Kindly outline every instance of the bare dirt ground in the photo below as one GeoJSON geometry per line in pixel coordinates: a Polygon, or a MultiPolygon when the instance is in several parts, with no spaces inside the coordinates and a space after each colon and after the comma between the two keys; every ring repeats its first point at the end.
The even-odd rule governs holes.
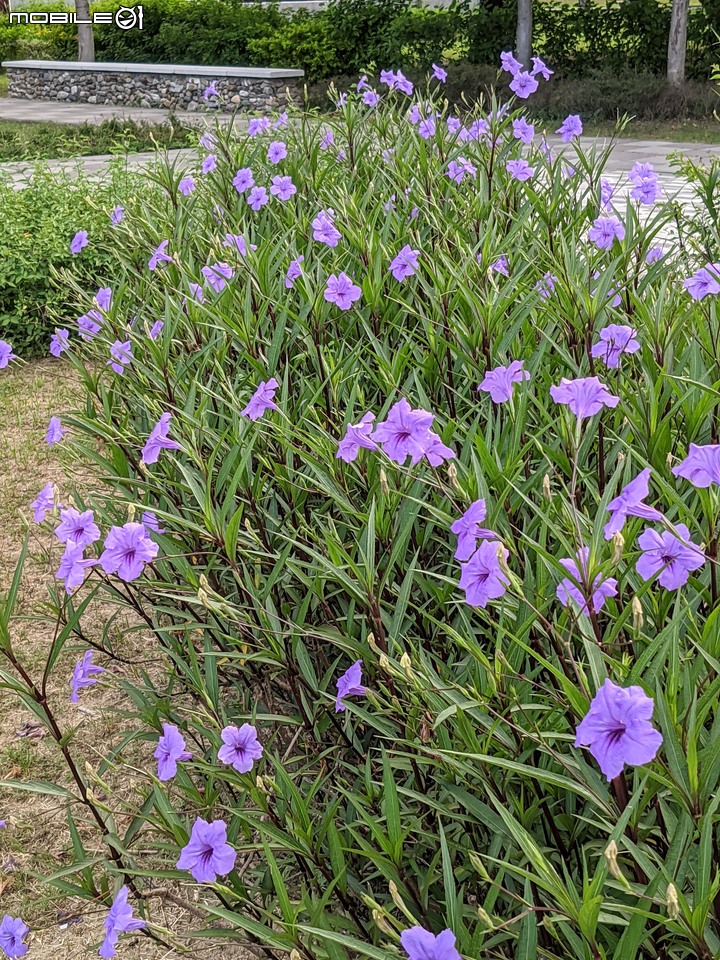
{"type": "MultiPolygon", "coordinates": [[[[79,386],[68,366],[60,361],[47,360],[13,365],[0,372],[0,595],[9,588],[26,531],[30,530],[30,551],[20,591],[18,613],[30,617],[46,604],[61,550],[49,529],[35,526],[29,505],[48,480],[54,481],[65,501],[74,481],[83,480],[76,470],[71,477],[61,444],[50,449],[44,440],[49,418],[78,403],[79,386]]],[[[0,912],[22,917],[31,928],[29,957],[33,960],[78,960],[98,955],[107,907],[60,895],[35,875],[50,874],[73,861],[63,799],[5,789],[0,791],[0,818],[8,822],[0,832],[0,912]]],[[[56,745],[13,693],[0,688],[0,780],[71,782],[56,745]]],[[[114,735],[111,708],[121,703],[122,695],[111,681],[81,692],[81,704],[69,704],[71,669],[81,652],[76,648],[64,653],[49,689],[49,699],[63,726],[77,727],[71,746],[82,770],[86,761],[93,767],[114,735]]],[[[150,920],[171,933],[166,939],[178,945],[167,948],[141,935],[121,937],[117,955],[128,960],[166,960],[187,955],[188,940],[182,941],[182,932],[204,924],[194,914],[191,902],[186,910],[181,903],[193,894],[175,886],[171,894],[179,903],[157,897],[150,900],[150,920]]],[[[15,652],[33,678],[40,676],[54,625],[38,619],[13,621],[11,631],[15,652]]],[[[251,955],[233,946],[204,940],[194,942],[189,951],[194,956],[241,960],[251,955]]],[[[94,828],[80,811],[78,817],[81,836],[90,856],[102,853],[94,828]]],[[[138,760],[152,765],[152,744],[147,744],[138,760]]],[[[142,635],[135,633],[131,641],[142,658],[142,635]]]]}

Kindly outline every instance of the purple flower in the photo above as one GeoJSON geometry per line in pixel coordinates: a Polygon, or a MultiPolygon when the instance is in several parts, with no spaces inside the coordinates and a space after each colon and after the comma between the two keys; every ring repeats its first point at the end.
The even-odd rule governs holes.
{"type": "Polygon", "coordinates": [[[611,324],[601,330],[599,334],[600,341],[593,346],[591,352],[593,357],[602,358],[608,368],[618,368],[620,364],[620,358],[622,354],[631,354],[637,352],[640,348],[640,343],[636,340],[637,332],[627,325],[611,324]]]}
{"type": "Polygon", "coordinates": [[[511,160],[506,163],[506,169],[513,179],[523,182],[533,177],[534,173],[534,168],[529,165],[525,159],[519,159],[511,160]]]}
{"type": "Polygon", "coordinates": [[[302,275],[302,270],[300,264],[303,262],[304,258],[301,254],[297,259],[291,261],[286,274],[285,281],[285,288],[290,289],[294,287],[294,281],[302,275]]]}
{"type": "Polygon", "coordinates": [[[656,176],[636,180],[635,185],[630,192],[630,196],[644,204],[649,205],[653,204],[662,194],[662,188],[656,176]]]}
{"type": "Polygon", "coordinates": [[[500,366],[487,372],[482,382],[478,387],[478,391],[488,392],[495,404],[509,401],[513,395],[514,384],[530,379],[530,373],[523,369],[524,361],[513,361],[507,366],[500,366]]]}
{"type": "Polygon", "coordinates": [[[511,52],[507,51],[501,53],[500,57],[501,65],[501,69],[506,72],[509,72],[512,76],[516,76],[522,69],[522,64],[513,56],[511,52]]]}
{"type": "Polygon", "coordinates": [[[103,552],[100,557],[100,564],[105,573],[110,574],[117,573],[118,577],[127,582],[134,580],[142,574],[145,564],[150,562],[158,555],[159,546],[148,537],[144,524],[131,521],[121,527],[113,526],[105,539],[103,552]]]}
{"type": "Polygon", "coordinates": [[[75,234],[70,244],[70,250],[71,254],[75,255],[80,253],[82,249],[88,245],[88,233],[84,229],[75,234]]]}
{"type": "Polygon", "coordinates": [[[540,74],[547,81],[554,72],[554,71],[547,67],[543,61],[537,56],[532,57],[533,66],[532,75],[534,76],[540,74]]]}
{"type": "Polygon", "coordinates": [[[433,467],[439,466],[447,459],[452,459],[456,456],[455,452],[444,444],[438,435],[431,431],[428,433],[428,439],[425,445],[424,454],[425,457],[433,467]]]}
{"type": "Polygon", "coordinates": [[[348,463],[353,461],[357,458],[360,448],[377,450],[379,446],[370,438],[373,428],[374,413],[366,412],[358,424],[348,424],[345,435],[339,442],[336,457],[348,463]]]}
{"type": "Polygon", "coordinates": [[[216,87],[216,81],[212,81],[205,89],[203,93],[203,99],[206,101],[210,99],[210,97],[219,97],[218,91],[216,87]]]}
{"type": "Polygon", "coordinates": [[[55,333],[51,336],[50,351],[51,355],[58,357],[69,348],[69,331],[66,329],[56,329],[55,333]]]}
{"type": "Polygon", "coordinates": [[[625,764],[636,766],[645,764],[654,759],[663,741],[662,735],[649,723],[655,703],[638,685],[623,689],[607,678],[592,701],[588,712],[577,728],[575,746],[587,746],[609,782],[622,773],[625,764]]]}
{"type": "Polygon", "coordinates": [[[421,409],[412,409],[406,399],[402,398],[390,408],[386,420],[378,424],[370,438],[383,446],[384,453],[392,460],[401,465],[405,463],[407,456],[411,456],[413,464],[418,463],[425,453],[426,448],[430,442],[430,428],[434,419],[433,414],[421,409]]]}
{"type": "Polygon", "coordinates": [[[10,344],[3,340],[0,340],[0,369],[7,367],[10,361],[14,359],[18,359],[16,355],[12,352],[12,348],[10,344]]]}
{"type": "Polygon", "coordinates": [[[240,168],[237,172],[232,182],[237,192],[241,194],[245,192],[254,186],[254,177],[250,168],[240,168]]]}
{"type": "Polygon", "coordinates": [[[274,129],[279,129],[288,125],[288,116],[287,111],[282,111],[272,125],[274,129]]]}
{"type": "Polygon", "coordinates": [[[24,956],[28,951],[28,946],[23,943],[23,939],[29,932],[29,927],[19,918],[14,918],[6,914],[0,923],[0,949],[2,949],[6,957],[15,960],[24,956]]]}
{"type": "Polygon", "coordinates": [[[646,162],[636,161],[628,174],[628,178],[633,181],[640,180],[646,178],[653,178],[657,177],[652,163],[646,162]]]}
{"type": "Polygon", "coordinates": [[[203,289],[201,285],[196,283],[190,283],[189,287],[191,294],[196,301],[200,303],[205,303],[205,298],[203,289]]]}
{"type": "Polygon", "coordinates": [[[616,237],[621,242],[625,235],[625,228],[616,217],[598,217],[594,222],[588,233],[589,240],[595,243],[598,248],[603,249],[610,249],[616,237]]]}
{"type": "Polygon", "coordinates": [[[549,271],[544,274],[542,279],[537,281],[534,288],[539,291],[541,298],[545,300],[549,298],[555,289],[555,285],[559,279],[549,271]]]}
{"type": "MultiPolygon", "coordinates": [[[[501,255],[496,261],[490,264],[490,269],[494,272],[499,273],[505,276],[509,276],[509,261],[507,255],[501,255]]],[[[478,255],[478,263],[480,260],[482,255],[478,255]]]]}
{"type": "Polygon", "coordinates": [[[204,134],[200,137],[199,142],[200,146],[204,149],[210,151],[217,144],[217,140],[215,136],[209,132],[204,134]]]}
{"type": "Polygon", "coordinates": [[[258,211],[269,202],[269,198],[265,186],[254,186],[251,190],[247,197],[247,202],[254,211],[258,211]]]}
{"type": "Polygon", "coordinates": [[[257,249],[257,245],[247,243],[245,239],[242,235],[236,235],[229,233],[225,233],[225,239],[222,245],[225,247],[235,248],[240,255],[244,257],[248,255],[248,249],[253,251],[257,249]]]}
{"type": "Polygon", "coordinates": [[[148,334],[149,338],[154,341],[158,338],[164,326],[164,322],[158,319],[153,325],[148,334]]]}
{"type": "Polygon", "coordinates": [[[510,89],[521,99],[526,99],[538,89],[539,83],[531,74],[526,71],[522,71],[515,74],[513,79],[510,85],[510,89]]]}
{"type": "MultiPolygon", "coordinates": [[[[68,542],[61,560],[60,566],[56,574],[56,579],[64,579],[66,593],[70,595],[73,589],[83,583],[86,569],[99,563],[97,559],[90,558],[84,559],[84,548],[72,542],[68,542]]],[[[94,668],[99,672],[101,668],[94,668]]]]}
{"type": "Polygon", "coordinates": [[[156,269],[159,263],[164,262],[172,262],[172,258],[166,254],[166,249],[169,243],[169,240],[163,240],[154,251],[148,263],[148,267],[152,272],[156,269]]]}
{"type": "Polygon", "coordinates": [[[583,126],[580,116],[576,115],[568,115],[560,126],[555,132],[561,136],[562,141],[567,143],[575,137],[579,137],[583,131],[583,126]]]}
{"type": "Polygon", "coordinates": [[[42,489],[30,506],[34,511],[34,523],[42,523],[45,519],[45,515],[54,508],[54,485],[50,480],[42,489]]]}
{"type": "MultiPolygon", "coordinates": [[[[576,558],[561,558],[560,563],[574,579],[564,578],[556,588],[556,596],[564,606],[569,606],[571,598],[576,601],[580,609],[580,613],[585,616],[590,616],[588,600],[586,593],[589,589],[589,574],[588,569],[589,547],[581,547],[576,558]]],[[[617,594],[617,581],[613,578],[603,579],[602,574],[598,574],[593,581],[590,600],[594,612],[598,613],[605,604],[606,599],[617,594]]]]}
{"type": "Polygon", "coordinates": [[[103,321],[102,315],[98,310],[92,309],[88,313],[78,318],[78,329],[80,337],[85,340],[92,340],[96,334],[100,331],[103,321]]]}
{"type": "Polygon", "coordinates": [[[450,929],[446,929],[436,936],[420,926],[416,926],[401,932],[401,943],[408,956],[409,960],[462,960],[455,946],[456,938],[450,929]]]}
{"type": "Polygon", "coordinates": [[[615,187],[607,179],[603,178],[601,180],[601,196],[600,200],[602,208],[609,209],[615,190],[615,187]]]}
{"type": "Polygon", "coordinates": [[[61,440],[64,434],[68,432],[67,428],[62,427],[60,418],[54,416],[50,419],[45,439],[48,445],[53,446],[61,440]]]}
{"type": "Polygon", "coordinates": [[[599,412],[603,406],[614,407],[619,403],[619,397],[612,395],[597,377],[573,379],[562,378],[560,385],[550,387],[550,393],[552,398],[556,403],[568,405],[571,411],[580,419],[592,416],[599,412]]]}
{"type": "Polygon", "coordinates": [[[158,780],[167,781],[173,778],[177,772],[177,763],[192,759],[192,754],[187,751],[185,741],[177,727],[171,724],[163,723],[163,735],[159,738],[157,747],[154,753],[154,758],[158,760],[158,780]]]}
{"type": "Polygon", "coordinates": [[[408,277],[416,274],[418,267],[418,258],[421,251],[412,249],[409,245],[405,245],[392,261],[390,265],[390,270],[394,277],[398,281],[402,281],[408,277]]]}
{"type": "Polygon", "coordinates": [[[110,346],[110,358],[105,365],[110,365],[115,373],[122,375],[124,371],[124,366],[130,364],[133,358],[131,340],[123,342],[118,339],[110,346]]]}
{"type": "Polygon", "coordinates": [[[661,260],[664,255],[664,251],[661,246],[657,246],[650,249],[647,253],[645,257],[645,261],[649,264],[653,264],[661,260]]]}
{"type": "Polygon", "coordinates": [[[714,295],[720,293],[720,262],[716,263],[707,263],[705,267],[699,269],[689,278],[683,281],[683,288],[687,290],[693,300],[701,300],[706,296],[711,294],[714,295]]]}
{"type": "Polygon", "coordinates": [[[320,141],[320,149],[324,151],[328,149],[335,144],[334,133],[332,129],[327,129],[320,141]]]}
{"type": "Polygon", "coordinates": [[[293,195],[297,193],[297,189],[290,176],[273,176],[270,191],[271,194],[278,197],[283,202],[289,200],[293,195]]]}
{"type": "Polygon", "coordinates": [[[483,540],[467,562],[461,564],[461,576],[458,587],[464,590],[466,603],[472,606],[486,607],[489,600],[499,598],[505,593],[510,581],[501,569],[498,552],[501,549],[506,562],[509,552],[496,540],[483,540]]]}
{"type": "Polygon", "coordinates": [[[231,766],[239,773],[247,773],[252,769],[255,760],[259,760],[263,754],[263,748],[258,740],[256,727],[245,723],[239,728],[233,724],[222,729],[221,736],[224,745],[218,750],[218,761],[231,766]]]}
{"type": "Polygon", "coordinates": [[[113,226],[117,226],[124,218],[124,207],[117,205],[113,210],[110,215],[110,221],[113,226]]]}
{"type": "Polygon", "coordinates": [[[257,136],[260,133],[267,131],[270,125],[270,120],[266,117],[261,117],[250,120],[247,130],[248,136],[253,137],[257,136]]]}
{"type": "Polygon", "coordinates": [[[477,168],[470,163],[469,161],[462,157],[458,157],[457,161],[449,161],[447,175],[457,183],[461,183],[466,174],[475,178],[477,173],[477,168]]]}
{"type": "Polygon", "coordinates": [[[394,77],[393,88],[399,90],[409,96],[413,94],[414,87],[411,81],[406,78],[401,71],[397,70],[394,77]]]}
{"type": "Polygon", "coordinates": [[[645,530],[638,540],[639,545],[643,552],[636,564],[637,573],[646,581],[659,573],[658,580],[661,586],[669,590],[676,590],[687,582],[690,573],[705,564],[705,556],[698,546],[692,543],[688,527],[684,524],[676,524],[675,533],[665,530],[661,534],[651,529],[645,530]]]}
{"type": "Polygon", "coordinates": [[[253,421],[257,420],[263,415],[266,410],[277,410],[279,409],[274,402],[274,394],[279,385],[275,377],[265,381],[261,382],[255,391],[247,406],[241,411],[241,415],[248,418],[253,421]]]}
{"type": "Polygon", "coordinates": [[[206,266],[201,269],[201,272],[205,278],[205,284],[211,288],[216,294],[220,294],[224,290],[227,285],[226,281],[232,279],[233,275],[233,269],[227,263],[219,262],[210,266],[206,266]]]}
{"type": "Polygon", "coordinates": [[[651,472],[650,468],[646,468],[623,488],[618,496],[609,503],[605,509],[613,515],[604,528],[604,535],[606,540],[611,540],[616,532],[622,531],[627,516],[635,516],[650,520],[662,520],[662,513],[654,508],[647,506],[643,502],[649,494],[649,480],[651,472]]]}
{"type": "Polygon", "coordinates": [[[176,865],[179,869],[188,870],[198,883],[214,882],[218,875],[225,876],[233,869],[236,859],[236,852],[227,842],[227,825],[221,820],[210,822],[198,818],[193,825],[189,843],[182,849],[176,865]]]}
{"type": "Polygon", "coordinates": [[[164,533],[165,529],[161,528],[157,516],[151,511],[143,511],[141,519],[142,524],[148,532],[154,532],[160,535],[164,533]]]}
{"type": "Polygon", "coordinates": [[[70,698],[71,702],[79,702],[79,690],[90,687],[97,682],[96,677],[105,672],[104,668],[91,663],[95,652],[91,649],[86,651],[82,659],[75,664],[71,684],[72,690],[70,698]]]}
{"type": "Polygon", "coordinates": [[[443,83],[445,83],[447,79],[447,71],[439,66],[433,63],[432,68],[433,77],[443,83]]]}
{"type": "Polygon", "coordinates": [[[176,442],[168,439],[169,427],[171,416],[170,412],[164,412],[153,428],[143,448],[141,462],[147,465],[157,462],[161,449],[176,450],[180,449],[180,445],[176,442]]]}
{"type": "Polygon", "coordinates": [[[477,540],[496,540],[498,536],[495,532],[479,525],[486,519],[486,506],[484,498],[473,502],[463,515],[452,524],[450,528],[452,533],[458,535],[458,542],[454,557],[460,561],[466,561],[470,559],[477,547],[477,540]]]}
{"type": "Polygon", "coordinates": [[[701,446],[691,443],[687,457],[678,465],[672,469],[673,475],[687,479],[696,487],[705,488],[713,484],[720,485],[720,445],[705,445],[701,446]]]}
{"type": "Polygon", "coordinates": [[[74,506],[60,510],[60,522],[55,531],[56,538],[62,543],[72,543],[83,548],[90,545],[100,539],[100,531],[94,520],[93,511],[89,509],[81,513],[74,506]]]}
{"type": "Polygon", "coordinates": [[[189,175],[184,177],[179,181],[178,188],[181,193],[185,196],[187,196],[196,189],[195,179],[189,175]]]}
{"type": "Polygon", "coordinates": [[[104,922],[106,936],[97,954],[102,958],[112,958],[116,956],[116,948],[120,934],[144,928],[146,924],[144,920],[133,918],[132,906],[128,902],[128,895],[129,891],[127,886],[123,886],[118,892],[106,918],[104,922]]]}
{"type": "Polygon", "coordinates": [[[435,118],[431,116],[420,121],[418,128],[418,132],[421,137],[426,140],[435,135],[436,127],[435,118]]]}
{"type": "Polygon", "coordinates": [[[375,107],[379,103],[380,99],[379,95],[375,91],[371,89],[366,89],[363,93],[362,99],[364,104],[371,107],[375,107]]]}
{"type": "Polygon", "coordinates": [[[534,125],[530,124],[523,118],[520,118],[512,121],[513,133],[514,137],[526,144],[530,143],[534,140],[535,130],[534,125]]]}
{"type": "Polygon", "coordinates": [[[361,295],[361,288],[355,285],[352,281],[343,271],[338,275],[332,274],[327,278],[326,287],[324,294],[324,299],[328,302],[336,304],[340,309],[345,310],[350,309],[353,303],[359,299],[361,295]]]}
{"type": "Polygon", "coordinates": [[[214,171],[217,167],[217,158],[215,154],[209,153],[211,154],[206,155],[201,164],[201,170],[202,174],[206,175],[214,171]]]}
{"type": "Polygon", "coordinates": [[[366,693],[366,688],[361,684],[362,674],[362,661],[358,660],[350,666],[344,674],[336,681],[337,693],[335,704],[335,713],[342,712],[346,709],[343,699],[349,696],[364,696],[366,693]]]}
{"type": "Polygon", "coordinates": [[[331,247],[337,246],[338,242],[341,238],[341,234],[334,225],[333,212],[322,210],[312,222],[313,234],[313,239],[321,242],[331,247]]]}
{"type": "Polygon", "coordinates": [[[270,163],[275,164],[279,163],[283,159],[287,157],[287,145],[282,141],[274,141],[270,143],[267,152],[267,159],[270,163]]]}

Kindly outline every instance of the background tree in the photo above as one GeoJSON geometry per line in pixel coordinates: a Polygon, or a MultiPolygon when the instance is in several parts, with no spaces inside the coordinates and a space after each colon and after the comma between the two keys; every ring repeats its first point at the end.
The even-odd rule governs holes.
{"type": "Polygon", "coordinates": [[[532,26],[533,22],[532,11],[532,0],[518,0],[518,13],[516,39],[516,48],[515,53],[518,60],[527,68],[530,64],[532,48],[532,26]]]}
{"type": "Polygon", "coordinates": [[[682,86],[685,80],[685,63],[686,55],[689,0],[673,0],[668,47],[667,70],[667,79],[669,84],[676,88],[682,86]]]}
{"type": "MultiPolygon", "coordinates": [[[[92,23],[77,23],[78,37],[78,61],[83,62],[94,62],[95,58],[94,37],[92,23]]],[[[78,21],[90,21],[90,9],[89,0],[75,0],[75,10],[78,21]]]]}

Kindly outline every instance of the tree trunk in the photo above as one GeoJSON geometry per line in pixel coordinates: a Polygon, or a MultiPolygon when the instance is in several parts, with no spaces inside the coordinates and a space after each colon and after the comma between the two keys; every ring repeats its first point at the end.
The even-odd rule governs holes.
{"type": "Polygon", "coordinates": [[[680,88],[685,82],[685,63],[686,53],[689,0],[673,0],[670,30],[668,46],[667,69],[667,80],[669,85],[675,88],[680,88]]]}
{"type": "MultiPolygon", "coordinates": [[[[78,34],[78,60],[81,62],[95,62],[94,38],[92,24],[89,22],[86,23],[78,22],[77,26],[78,34]]],[[[78,21],[91,21],[89,4],[89,0],[75,0],[75,8],[76,16],[78,21]]]]}
{"type": "Polygon", "coordinates": [[[532,0],[518,0],[518,12],[515,54],[519,62],[522,63],[525,69],[529,69],[530,65],[532,50],[532,0]]]}

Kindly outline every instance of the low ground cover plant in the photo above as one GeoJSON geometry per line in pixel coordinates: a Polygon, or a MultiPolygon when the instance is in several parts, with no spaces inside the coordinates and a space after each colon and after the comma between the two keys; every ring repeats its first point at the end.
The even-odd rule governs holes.
{"type": "MultiPolygon", "coordinates": [[[[112,209],[105,240],[78,223],[62,239],[78,264],[99,250],[113,260],[99,289],[64,278],[78,322],[58,328],[48,346],[84,383],[85,404],[50,421],[46,440],[97,466],[98,482],[76,490],[38,483],[32,530],[58,558],[56,582],[50,585],[48,660],[38,671],[20,662],[12,643],[22,561],[0,617],[1,678],[47,728],[68,764],[67,783],[6,783],[3,787],[48,792],[67,804],[73,861],[47,880],[69,896],[110,906],[100,956],[122,955],[122,934],[141,932],[170,944],[148,898],[159,882],[181,884],[201,918],[192,936],[215,935],[270,958],[545,958],[714,957],[720,948],[718,850],[718,428],[720,259],[712,198],[719,168],[694,171],[704,216],[696,220],[667,198],[652,166],[638,161],[620,184],[603,172],[610,149],[560,153],[547,147],[521,108],[552,72],[538,59],[531,74],[503,55],[517,99],[507,108],[490,99],[461,120],[444,104],[442,67],[418,90],[397,70],[334,94],[335,112],[322,124],[308,114],[255,118],[246,132],[206,134],[197,170],[161,164],[149,189],[112,209]],[[99,684],[119,685],[128,699],[102,761],[83,768],[52,710],[57,696],[90,704],[99,684]],[[84,609],[102,598],[152,637],[151,662],[141,683],[123,671],[123,637],[83,629],[84,609]],[[109,788],[132,774],[132,792],[109,788]]],[[[0,947],[20,957],[27,926],[8,914],[0,926],[0,947]]],[[[558,130],[573,145],[583,122],[570,114],[558,130]]],[[[6,341],[0,363],[8,377],[20,351],[6,341]]]]}

